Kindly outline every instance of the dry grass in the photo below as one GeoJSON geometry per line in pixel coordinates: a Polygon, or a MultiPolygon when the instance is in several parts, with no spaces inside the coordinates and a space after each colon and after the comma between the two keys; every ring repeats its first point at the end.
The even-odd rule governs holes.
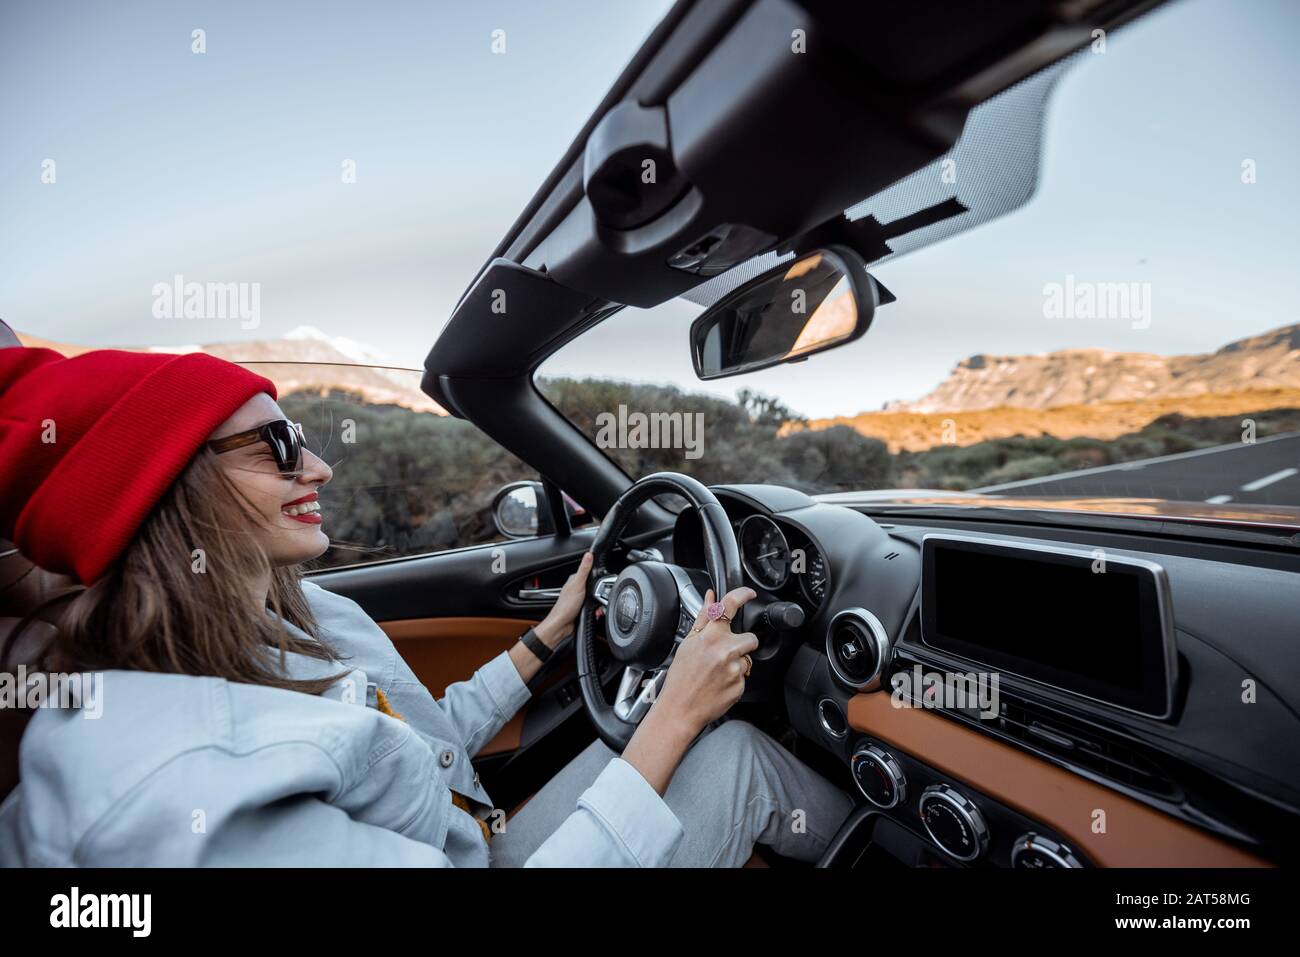
{"type": "Polygon", "coordinates": [[[862,413],[856,416],[810,420],[809,427],[817,430],[845,424],[866,436],[886,441],[890,451],[920,451],[947,443],[945,429],[955,429],[955,445],[968,446],[987,440],[1021,435],[1030,437],[1049,435],[1064,439],[1080,437],[1111,439],[1140,430],[1158,418],[1173,413],[1196,418],[1220,417],[1271,409],[1300,407],[1300,389],[1264,389],[1227,393],[1065,406],[1041,410],[1007,407],[966,412],[932,413],[891,412],[862,413]]]}

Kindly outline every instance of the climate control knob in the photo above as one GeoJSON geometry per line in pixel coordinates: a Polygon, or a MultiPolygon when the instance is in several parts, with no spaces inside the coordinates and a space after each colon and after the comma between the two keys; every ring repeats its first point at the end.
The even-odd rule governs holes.
{"type": "Polygon", "coordinates": [[[1045,868],[1082,868],[1081,864],[1068,847],[1050,839],[1030,832],[1017,839],[1011,853],[1012,868],[1040,869],[1045,868]]]}
{"type": "Polygon", "coordinates": [[[927,832],[936,845],[958,861],[967,862],[975,860],[986,851],[989,841],[989,830],[982,814],[972,802],[952,787],[945,785],[933,785],[924,789],[919,802],[920,817],[927,832]]]}
{"type": "Polygon", "coordinates": [[[873,745],[859,746],[852,757],[851,766],[853,776],[859,788],[868,801],[881,809],[889,809],[900,805],[906,798],[906,780],[902,770],[893,756],[873,745]]]}

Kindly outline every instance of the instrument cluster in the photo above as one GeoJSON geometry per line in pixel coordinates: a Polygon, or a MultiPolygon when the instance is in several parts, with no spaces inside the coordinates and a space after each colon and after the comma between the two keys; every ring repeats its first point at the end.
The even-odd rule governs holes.
{"type": "Polygon", "coordinates": [[[796,591],[814,610],[820,606],[825,596],[828,582],[828,572],[825,558],[810,539],[792,527],[786,526],[763,514],[752,514],[736,524],[737,540],[744,572],[754,585],[767,591],[780,594],[796,591]]]}
{"type": "MultiPolygon", "coordinates": [[[[764,513],[732,514],[732,526],[736,536],[745,582],[759,590],[801,604],[810,617],[822,606],[829,590],[831,575],[826,558],[810,537],[793,524],[775,519],[764,513]]],[[[699,568],[704,566],[703,534],[699,519],[691,507],[679,513],[673,536],[674,560],[685,567],[699,568]]]]}

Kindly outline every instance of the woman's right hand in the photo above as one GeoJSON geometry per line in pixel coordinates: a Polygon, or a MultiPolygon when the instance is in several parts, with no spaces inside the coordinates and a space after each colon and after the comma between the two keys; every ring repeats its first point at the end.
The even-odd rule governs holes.
{"type": "MultiPolygon", "coordinates": [[[[743,656],[756,650],[759,644],[753,633],[732,634],[730,621],[709,621],[706,608],[714,601],[712,589],[706,592],[704,603],[691,632],[679,644],[653,708],[685,729],[692,737],[731,708],[743,694],[747,664],[743,656]]],[[[734,620],[742,606],[757,595],[753,589],[742,587],[729,592],[722,600],[727,618],[734,620]]]]}

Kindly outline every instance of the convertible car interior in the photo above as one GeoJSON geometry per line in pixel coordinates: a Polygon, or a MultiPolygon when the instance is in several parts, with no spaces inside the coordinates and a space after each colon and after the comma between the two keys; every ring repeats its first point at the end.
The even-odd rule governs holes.
{"type": "MultiPolygon", "coordinates": [[[[605,607],[627,586],[648,606],[628,635],[656,664],[693,616],[719,562],[758,592],[743,623],[761,639],[747,693],[733,713],[762,727],[856,797],[858,805],[819,866],[1220,867],[1265,866],[1290,859],[1295,847],[1297,696],[1284,677],[1294,673],[1293,624],[1300,615],[1299,563],[1291,545],[1143,527],[951,514],[819,500],[792,489],[766,485],[698,486],[685,479],[694,500],[663,528],[626,534],[605,553],[592,604],[605,607]],[[999,675],[994,695],[974,686],[980,672],[999,675]],[[1253,705],[1241,717],[1242,688],[1253,689],[1253,705]],[[1093,589],[1104,558],[1105,591],[1093,589]],[[711,558],[712,535],[727,541],[711,558]],[[1072,656],[1043,648],[1083,649],[1072,656]]],[[[517,566],[518,581],[485,590],[471,554],[419,559],[318,575],[317,582],[362,601],[435,690],[507,644],[539,600],[525,594],[535,578],[573,565],[583,550],[602,546],[590,530],[563,535],[568,562],[541,553],[517,566]],[[460,600],[430,617],[411,580],[457,581],[460,600]],[[498,617],[460,616],[482,602],[502,607],[498,617]]],[[[597,732],[617,748],[631,735],[647,669],[609,640],[592,640],[593,615],[578,629],[578,651],[594,662],[588,670],[559,655],[539,678],[533,703],[481,756],[482,771],[504,806],[517,806],[597,732]]],[[[649,476],[637,494],[662,492],[685,476],[649,476]]]]}
{"type": "MultiPolygon", "coordinates": [[[[1033,124],[1005,130],[976,109],[994,97],[1030,116],[1070,60],[1101,32],[1119,31],[1160,4],[1120,0],[849,4],[811,0],[681,0],[650,36],[468,288],[425,361],[424,392],[539,470],[539,527],[554,532],[481,547],[320,573],[317,582],[355,598],[381,623],[435,691],[508,645],[524,623],[539,618],[585,549],[597,553],[588,602],[569,653],[547,664],[528,709],[479,757],[482,774],[502,806],[517,807],[596,734],[617,750],[627,741],[707,588],[754,587],[742,624],[761,640],[746,694],[732,714],[757,724],[854,796],[857,803],[820,867],[949,867],[1266,866],[1294,858],[1300,831],[1300,693],[1295,623],[1300,620],[1300,537],[1284,524],[1215,522],[1068,510],[958,507],[939,499],[902,504],[850,493],[819,495],[762,483],[706,486],[672,471],[633,479],[541,394],[533,376],[546,357],[628,306],[649,307],[680,295],[716,307],[755,292],[789,256],[839,255],[859,301],[855,339],[893,296],[864,270],[929,226],[964,231],[1023,202],[1032,189],[980,203],[919,198],[910,214],[885,222],[844,211],[944,159],[958,142],[999,142],[1032,181],[1033,124]],[[799,115],[798,134],[772,132],[772,117],[799,115]],[[565,502],[581,502],[600,526],[576,524],[565,502]],[[506,556],[507,575],[485,573],[494,553],[506,556]],[[773,34],[804,43],[795,56],[773,34]],[[648,159],[658,170],[651,183],[639,175],[648,159]]],[[[737,308],[725,323],[698,330],[696,368],[704,379],[721,369],[743,323],[737,308]]]]}
{"type": "MultiPolygon", "coordinates": [[[[679,0],[641,47],[465,291],[424,361],[423,392],[534,469],[535,532],[496,542],[319,571],[311,579],[360,603],[435,695],[505,649],[545,613],[586,550],[596,553],[586,604],[573,637],[540,671],[527,707],[476,758],[476,767],[497,804],[512,813],[595,737],[620,750],[650,705],[676,643],[689,630],[706,590],[756,589],[737,627],[760,638],[744,696],[727,718],[752,722],[852,796],[856,807],[817,866],[831,868],[1267,867],[1294,861],[1300,848],[1300,533],[1281,521],[1232,522],[1051,507],[979,506],[742,482],[709,486],[674,470],[633,477],[540,392],[534,375],[548,356],[631,307],[649,308],[680,296],[713,310],[766,291],[774,268],[795,258],[835,263],[857,299],[856,322],[831,335],[832,346],[856,339],[895,296],[868,273],[879,258],[974,227],[1013,209],[1031,194],[1043,97],[1094,38],[1160,12],[1159,0],[1030,0],[846,3],[839,0],[679,0]],[[946,156],[971,142],[997,145],[1025,178],[1022,189],[989,188],[979,201],[928,192],[946,156]],[[862,200],[901,188],[896,217],[846,215],[862,200]],[[1000,97],[1004,111],[978,110],[1000,97]]],[[[697,323],[694,359],[701,378],[741,370],[759,347],[814,372],[819,347],[745,339],[746,311],[737,306],[717,325],[697,323]]],[[[759,847],[753,866],[802,867],[759,847]]]]}

